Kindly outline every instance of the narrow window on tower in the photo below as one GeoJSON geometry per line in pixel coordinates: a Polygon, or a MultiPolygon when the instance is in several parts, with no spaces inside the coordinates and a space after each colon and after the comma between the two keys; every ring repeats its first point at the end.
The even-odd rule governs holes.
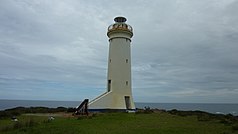
{"type": "Polygon", "coordinates": [[[126,85],[128,85],[128,81],[126,81],[126,85]]]}
{"type": "Polygon", "coordinates": [[[110,62],[111,64],[111,59],[109,60],[110,62]]]}
{"type": "Polygon", "coordinates": [[[126,63],[128,63],[128,59],[126,59],[126,63]]]}
{"type": "Polygon", "coordinates": [[[111,80],[108,80],[108,92],[111,91],[111,80]]]}

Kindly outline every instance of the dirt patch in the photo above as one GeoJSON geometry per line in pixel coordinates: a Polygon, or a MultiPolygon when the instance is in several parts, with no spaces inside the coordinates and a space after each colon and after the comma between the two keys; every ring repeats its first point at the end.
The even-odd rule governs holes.
{"type": "Polygon", "coordinates": [[[29,116],[41,116],[52,117],[50,116],[55,117],[73,117],[72,114],[73,113],[26,113],[28,114],[24,114],[22,115],[29,116]]]}

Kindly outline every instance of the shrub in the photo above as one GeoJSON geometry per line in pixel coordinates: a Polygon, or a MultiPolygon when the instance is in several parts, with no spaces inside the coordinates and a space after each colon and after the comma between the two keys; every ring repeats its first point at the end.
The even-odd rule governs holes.
{"type": "Polygon", "coordinates": [[[1,127],[0,131],[3,131],[1,132],[12,130],[12,127],[10,126],[3,126],[5,127],[1,127]]]}
{"type": "Polygon", "coordinates": [[[94,113],[93,112],[92,117],[96,117],[97,115],[98,114],[94,113]]]}
{"type": "Polygon", "coordinates": [[[238,124],[236,124],[232,126],[232,130],[234,131],[238,131],[238,124]]]}
{"type": "Polygon", "coordinates": [[[136,112],[134,113],[139,114],[147,114],[155,112],[151,109],[149,108],[151,107],[145,107],[145,109],[136,109],[136,112]]]}
{"type": "Polygon", "coordinates": [[[232,121],[228,119],[224,118],[220,120],[220,123],[222,123],[226,125],[231,125],[232,123],[232,121]]]}
{"type": "Polygon", "coordinates": [[[69,108],[68,107],[67,112],[71,113],[76,111],[76,108],[69,108]]]}
{"type": "Polygon", "coordinates": [[[36,122],[31,118],[25,122],[25,127],[31,127],[37,125],[37,122],[36,122]]]}
{"type": "Polygon", "coordinates": [[[13,129],[18,129],[23,127],[23,124],[20,122],[15,122],[14,126],[13,124],[13,129]]]}
{"type": "Polygon", "coordinates": [[[208,115],[204,114],[206,115],[198,115],[197,118],[198,121],[208,121],[212,120],[212,117],[208,115]]]}

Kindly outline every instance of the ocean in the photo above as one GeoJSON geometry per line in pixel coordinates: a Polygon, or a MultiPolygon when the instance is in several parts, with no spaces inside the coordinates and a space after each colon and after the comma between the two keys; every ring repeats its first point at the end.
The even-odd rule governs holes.
{"type": "MultiPolygon", "coordinates": [[[[215,103],[151,103],[135,102],[136,108],[142,108],[146,107],[162,109],[169,110],[175,109],[180,110],[185,110],[183,111],[190,110],[196,110],[205,111],[210,113],[223,114],[232,114],[236,116],[238,116],[238,104],[215,103]]],[[[60,107],[75,107],[77,106],[82,102],[78,101],[55,101],[35,100],[0,100],[0,110],[4,110],[7,109],[21,106],[24,107],[35,107],[40,106],[53,108],[60,107]]]]}

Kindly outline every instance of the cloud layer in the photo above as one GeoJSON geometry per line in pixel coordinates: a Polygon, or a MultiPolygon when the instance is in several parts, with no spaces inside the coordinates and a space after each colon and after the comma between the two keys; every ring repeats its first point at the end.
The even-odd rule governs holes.
{"type": "Polygon", "coordinates": [[[132,61],[133,83],[133,93],[135,101],[146,102],[215,102],[234,103],[238,101],[238,52],[238,48],[237,44],[238,40],[238,16],[236,15],[238,8],[238,2],[234,0],[207,0],[201,1],[179,0],[173,0],[145,1],[141,0],[131,1],[114,1],[104,0],[99,2],[71,0],[67,1],[28,0],[2,0],[0,3],[0,99],[21,99],[56,100],[81,100],[85,98],[93,98],[105,91],[106,82],[108,47],[108,40],[106,33],[108,25],[112,24],[115,16],[122,15],[128,18],[128,22],[134,29],[134,36],[132,39],[132,61]]]}

